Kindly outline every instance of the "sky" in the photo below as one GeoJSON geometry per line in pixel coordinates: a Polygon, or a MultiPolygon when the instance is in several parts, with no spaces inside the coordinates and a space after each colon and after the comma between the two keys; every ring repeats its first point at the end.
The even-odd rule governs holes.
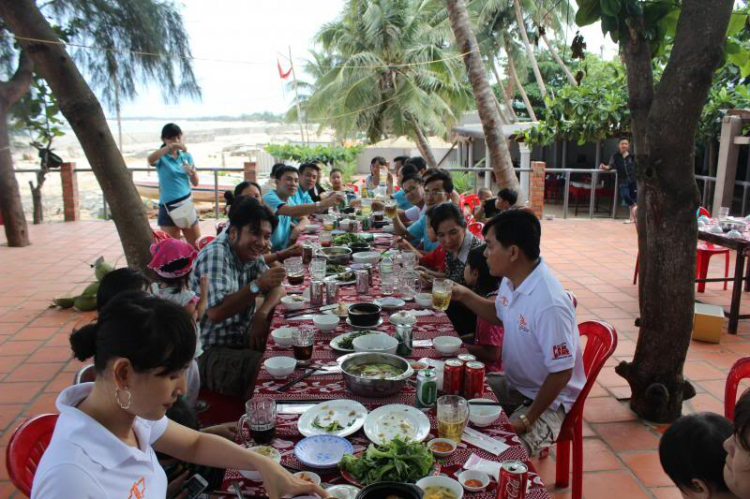
{"type": "MultiPolygon", "coordinates": [[[[157,117],[174,119],[223,115],[236,116],[246,113],[269,111],[277,113],[285,112],[293,102],[293,92],[284,94],[276,66],[277,56],[285,70],[290,66],[282,56],[288,57],[290,46],[299,79],[306,79],[301,67],[313,45],[313,37],[323,24],[337,19],[345,0],[182,0],[182,13],[195,60],[194,71],[203,93],[201,101],[182,98],[178,104],[165,104],[158,88],[154,86],[140,88],[138,97],[132,102],[125,103],[122,108],[122,117],[157,117]]],[[[618,49],[610,39],[605,41],[598,24],[581,29],[590,51],[599,53],[603,44],[605,57],[612,58],[618,49]]],[[[569,38],[575,34],[575,29],[570,29],[569,38]]]]}

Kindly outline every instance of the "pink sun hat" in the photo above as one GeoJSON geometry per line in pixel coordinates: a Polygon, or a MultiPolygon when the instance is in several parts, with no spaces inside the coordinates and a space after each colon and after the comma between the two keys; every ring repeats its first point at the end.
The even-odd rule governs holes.
{"type": "Polygon", "coordinates": [[[147,266],[160,276],[166,278],[177,278],[182,277],[189,273],[192,269],[192,265],[197,255],[197,251],[190,245],[184,241],[172,238],[168,238],[151,245],[150,249],[152,256],[152,260],[147,266]]]}

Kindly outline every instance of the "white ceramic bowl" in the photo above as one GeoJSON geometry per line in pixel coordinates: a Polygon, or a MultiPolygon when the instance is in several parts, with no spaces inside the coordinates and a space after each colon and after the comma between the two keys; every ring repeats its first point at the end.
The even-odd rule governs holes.
{"type": "Polygon", "coordinates": [[[462,499],[464,495],[464,491],[463,488],[459,482],[446,476],[430,476],[421,479],[415,483],[417,486],[426,492],[427,488],[432,487],[445,487],[455,494],[457,499],[462,499]]]}
{"type": "Polygon", "coordinates": [[[273,330],[271,334],[274,341],[278,346],[283,347],[291,347],[293,343],[293,333],[297,328],[284,327],[273,330]]]}
{"type": "Polygon", "coordinates": [[[403,310],[398,312],[391,314],[388,321],[392,324],[397,325],[401,324],[414,326],[417,322],[417,317],[413,315],[409,310],[403,310]]]}
{"type": "Polygon", "coordinates": [[[395,354],[398,347],[398,340],[395,338],[385,333],[379,333],[369,334],[355,338],[352,342],[355,352],[369,352],[395,354]]]}
{"type": "Polygon", "coordinates": [[[422,307],[431,308],[432,306],[432,293],[419,293],[415,295],[415,300],[418,305],[422,307]]]}
{"type": "Polygon", "coordinates": [[[370,264],[374,265],[378,263],[380,259],[380,253],[376,251],[369,251],[365,252],[355,253],[352,256],[352,260],[356,263],[363,263],[370,264]]]}
{"type": "Polygon", "coordinates": [[[275,357],[271,357],[264,362],[264,365],[271,376],[277,379],[282,379],[287,377],[295,370],[297,362],[295,358],[280,356],[275,357]]]}
{"type": "MultiPolygon", "coordinates": [[[[252,470],[239,470],[240,474],[244,477],[250,480],[257,481],[262,481],[262,476],[258,471],[252,470]]],[[[281,454],[274,448],[270,447],[271,451],[269,457],[279,464],[281,461],[281,454]]],[[[256,446],[248,448],[251,450],[256,451],[259,449],[269,447],[267,446],[256,446]]]]}
{"type": "Polygon", "coordinates": [[[308,233],[313,233],[317,232],[320,228],[321,226],[317,224],[309,224],[303,229],[308,233]]]}
{"type": "Polygon", "coordinates": [[[472,470],[466,470],[457,475],[457,477],[459,482],[467,491],[472,492],[478,492],[484,490],[488,486],[490,482],[490,478],[487,474],[480,471],[472,470]],[[477,487],[468,486],[465,482],[469,480],[479,480],[482,484],[481,486],[477,487]]]}
{"type": "Polygon", "coordinates": [[[433,345],[441,354],[446,355],[451,355],[459,351],[462,344],[461,339],[456,337],[450,336],[440,336],[433,339],[433,345]]]}
{"type": "Polygon", "coordinates": [[[303,471],[301,472],[294,473],[294,476],[315,484],[320,486],[321,481],[321,477],[316,473],[308,471],[303,471]]]}
{"type": "Polygon", "coordinates": [[[299,310],[305,307],[307,303],[303,296],[299,295],[289,295],[291,296],[286,296],[281,299],[281,302],[287,310],[292,311],[299,310]]]}
{"type": "Polygon", "coordinates": [[[313,321],[314,325],[322,331],[328,332],[334,330],[338,326],[340,318],[336,315],[324,314],[319,315],[313,315],[313,321]]]}
{"type": "Polygon", "coordinates": [[[442,438],[436,438],[428,441],[428,447],[433,454],[437,457],[446,457],[452,454],[456,450],[457,446],[456,442],[450,439],[442,438]],[[438,451],[433,448],[433,445],[437,443],[446,443],[452,446],[450,451],[438,451]]]}
{"type": "Polygon", "coordinates": [[[501,407],[498,405],[470,405],[474,402],[495,402],[489,399],[469,399],[469,421],[476,426],[483,427],[487,426],[497,420],[501,412],[501,407]]]}

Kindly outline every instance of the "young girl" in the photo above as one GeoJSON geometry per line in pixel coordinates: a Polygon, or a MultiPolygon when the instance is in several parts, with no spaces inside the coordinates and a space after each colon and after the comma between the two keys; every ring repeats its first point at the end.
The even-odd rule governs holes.
{"type": "MultiPolygon", "coordinates": [[[[207,303],[208,285],[207,275],[201,279],[201,297],[196,296],[189,286],[190,274],[197,252],[193,247],[181,240],[169,238],[151,246],[152,260],[148,266],[158,275],[159,281],[151,284],[151,291],[153,295],[175,303],[185,308],[197,324],[205,312],[207,303]]],[[[200,377],[197,363],[194,359],[186,372],[188,385],[187,391],[185,396],[191,406],[195,405],[200,387],[200,377]]],[[[198,329],[196,325],[196,341],[195,358],[199,357],[203,352],[198,329]]]]}
{"type": "MultiPolygon", "coordinates": [[[[502,372],[502,351],[503,327],[494,325],[477,316],[476,330],[473,344],[465,344],[469,353],[475,355],[478,360],[485,363],[487,372],[502,372]]],[[[484,297],[494,296],[497,292],[501,278],[491,275],[484,254],[486,244],[470,250],[464,271],[464,279],[467,287],[471,288],[478,294],[484,297]]]]}

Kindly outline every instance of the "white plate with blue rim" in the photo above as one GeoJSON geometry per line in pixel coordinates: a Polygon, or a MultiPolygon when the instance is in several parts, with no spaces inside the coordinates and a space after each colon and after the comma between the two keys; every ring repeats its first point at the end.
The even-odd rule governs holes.
{"type": "Polygon", "coordinates": [[[337,467],[344,454],[353,454],[354,450],[352,444],[344,438],[331,435],[316,435],[299,440],[294,449],[295,456],[303,465],[318,469],[323,469],[337,467]]]}

